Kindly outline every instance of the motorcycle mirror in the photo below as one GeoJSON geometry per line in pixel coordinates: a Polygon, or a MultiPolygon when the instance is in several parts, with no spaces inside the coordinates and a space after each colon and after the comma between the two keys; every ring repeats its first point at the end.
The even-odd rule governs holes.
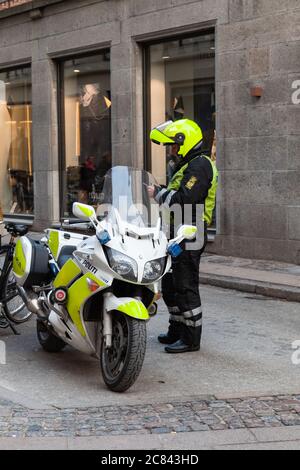
{"type": "Polygon", "coordinates": [[[73,215],[78,218],[84,220],[96,219],[96,214],[94,208],[91,206],[82,203],[76,202],[75,202],[72,207],[73,215]]]}
{"type": "Polygon", "coordinates": [[[197,231],[197,227],[189,225],[184,225],[180,227],[177,232],[177,237],[179,237],[188,240],[192,240],[196,237],[197,231]]]}

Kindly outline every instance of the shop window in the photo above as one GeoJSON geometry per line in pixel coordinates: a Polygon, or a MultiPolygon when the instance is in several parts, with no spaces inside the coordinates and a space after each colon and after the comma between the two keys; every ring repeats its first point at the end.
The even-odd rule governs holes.
{"type": "Polygon", "coordinates": [[[111,110],[110,87],[110,55],[108,50],[99,54],[65,61],[61,63],[61,77],[63,93],[62,106],[63,147],[62,152],[64,157],[63,162],[62,181],[63,204],[62,211],[64,216],[72,215],[72,203],[77,201],[92,205],[96,208],[100,201],[104,175],[111,166],[111,110]]]}
{"type": "Polygon", "coordinates": [[[0,134],[1,138],[0,153],[0,198],[1,208],[4,214],[11,215],[21,214],[28,215],[33,214],[33,175],[32,152],[32,114],[31,91],[31,67],[23,67],[12,70],[0,71],[0,134]]]}
{"type": "Polygon", "coordinates": [[[198,123],[203,132],[204,137],[202,152],[214,158],[215,154],[214,138],[215,134],[215,36],[213,31],[197,36],[188,37],[150,44],[146,49],[147,74],[146,79],[149,99],[148,103],[146,136],[147,140],[147,166],[160,184],[167,184],[179,158],[173,151],[173,147],[164,147],[149,143],[148,137],[150,129],[167,120],[177,120],[185,118],[191,119],[198,123]]]}

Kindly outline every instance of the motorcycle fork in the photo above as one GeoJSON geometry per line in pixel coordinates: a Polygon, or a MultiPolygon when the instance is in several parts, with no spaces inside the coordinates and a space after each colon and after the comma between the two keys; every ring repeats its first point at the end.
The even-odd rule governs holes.
{"type": "MultiPolygon", "coordinates": [[[[104,301],[103,317],[103,335],[105,343],[105,348],[110,348],[112,345],[112,321],[111,314],[106,309],[105,303],[104,301]]],[[[104,295],[104,299],[105,301],[105,296],[106,297],[110,295],[109,293],[105,294],[104,295]]]]}

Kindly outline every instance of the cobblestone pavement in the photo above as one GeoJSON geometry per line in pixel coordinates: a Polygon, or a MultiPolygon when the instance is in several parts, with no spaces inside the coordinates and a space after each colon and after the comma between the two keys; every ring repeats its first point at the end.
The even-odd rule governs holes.
{"type": "Polygon", "coordinates": [[[283,427],[300,425],[300,395],[283,395],[281,396],[220,400],[213,397],[205,397],[184,402],[163,403],[133,406],[107,406],[99,408],[82,408],[32,410],[0,399],[0,437],[24,437],[95,436],[174,433],[200,431],[276,427],[283,427]]]}

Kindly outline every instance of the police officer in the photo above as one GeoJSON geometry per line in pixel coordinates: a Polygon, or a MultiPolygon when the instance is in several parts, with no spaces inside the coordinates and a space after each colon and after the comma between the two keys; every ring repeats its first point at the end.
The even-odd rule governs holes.
{"type": "Polygon", "coordinates": [[[199,350],[202,332],[202,311],[199,290],[199,268],[201,255],[204,251],[207,238],[207,226],[211,224],[213,212],[215,206],[218,176],[216,166],[209,157],[202,154],[201,149],[203,137],[200,127],[193,121],[186,119],[174,121],[168,121],[152,130],[150,136],[151,141],[157,144],[172,145],[177,144],[180,161],[175,168],[173,176],[167,187],[148,187],[149,195],[155,198],[158,203],[172,210],[172,206],[179,204],[184,212],[184,205],[192,205],[192,224],[196,225],[197,210],[201,210],[201,215],[204,221],[204,245],[195,249],[185,250],[177,257],[173,259],[172,271],[163,278],[162,285],[162,293],[170,315],[168,332],[158,336],[159,343],[167,345],[164,350],[168,353],[181,353],[199,350]]]}

